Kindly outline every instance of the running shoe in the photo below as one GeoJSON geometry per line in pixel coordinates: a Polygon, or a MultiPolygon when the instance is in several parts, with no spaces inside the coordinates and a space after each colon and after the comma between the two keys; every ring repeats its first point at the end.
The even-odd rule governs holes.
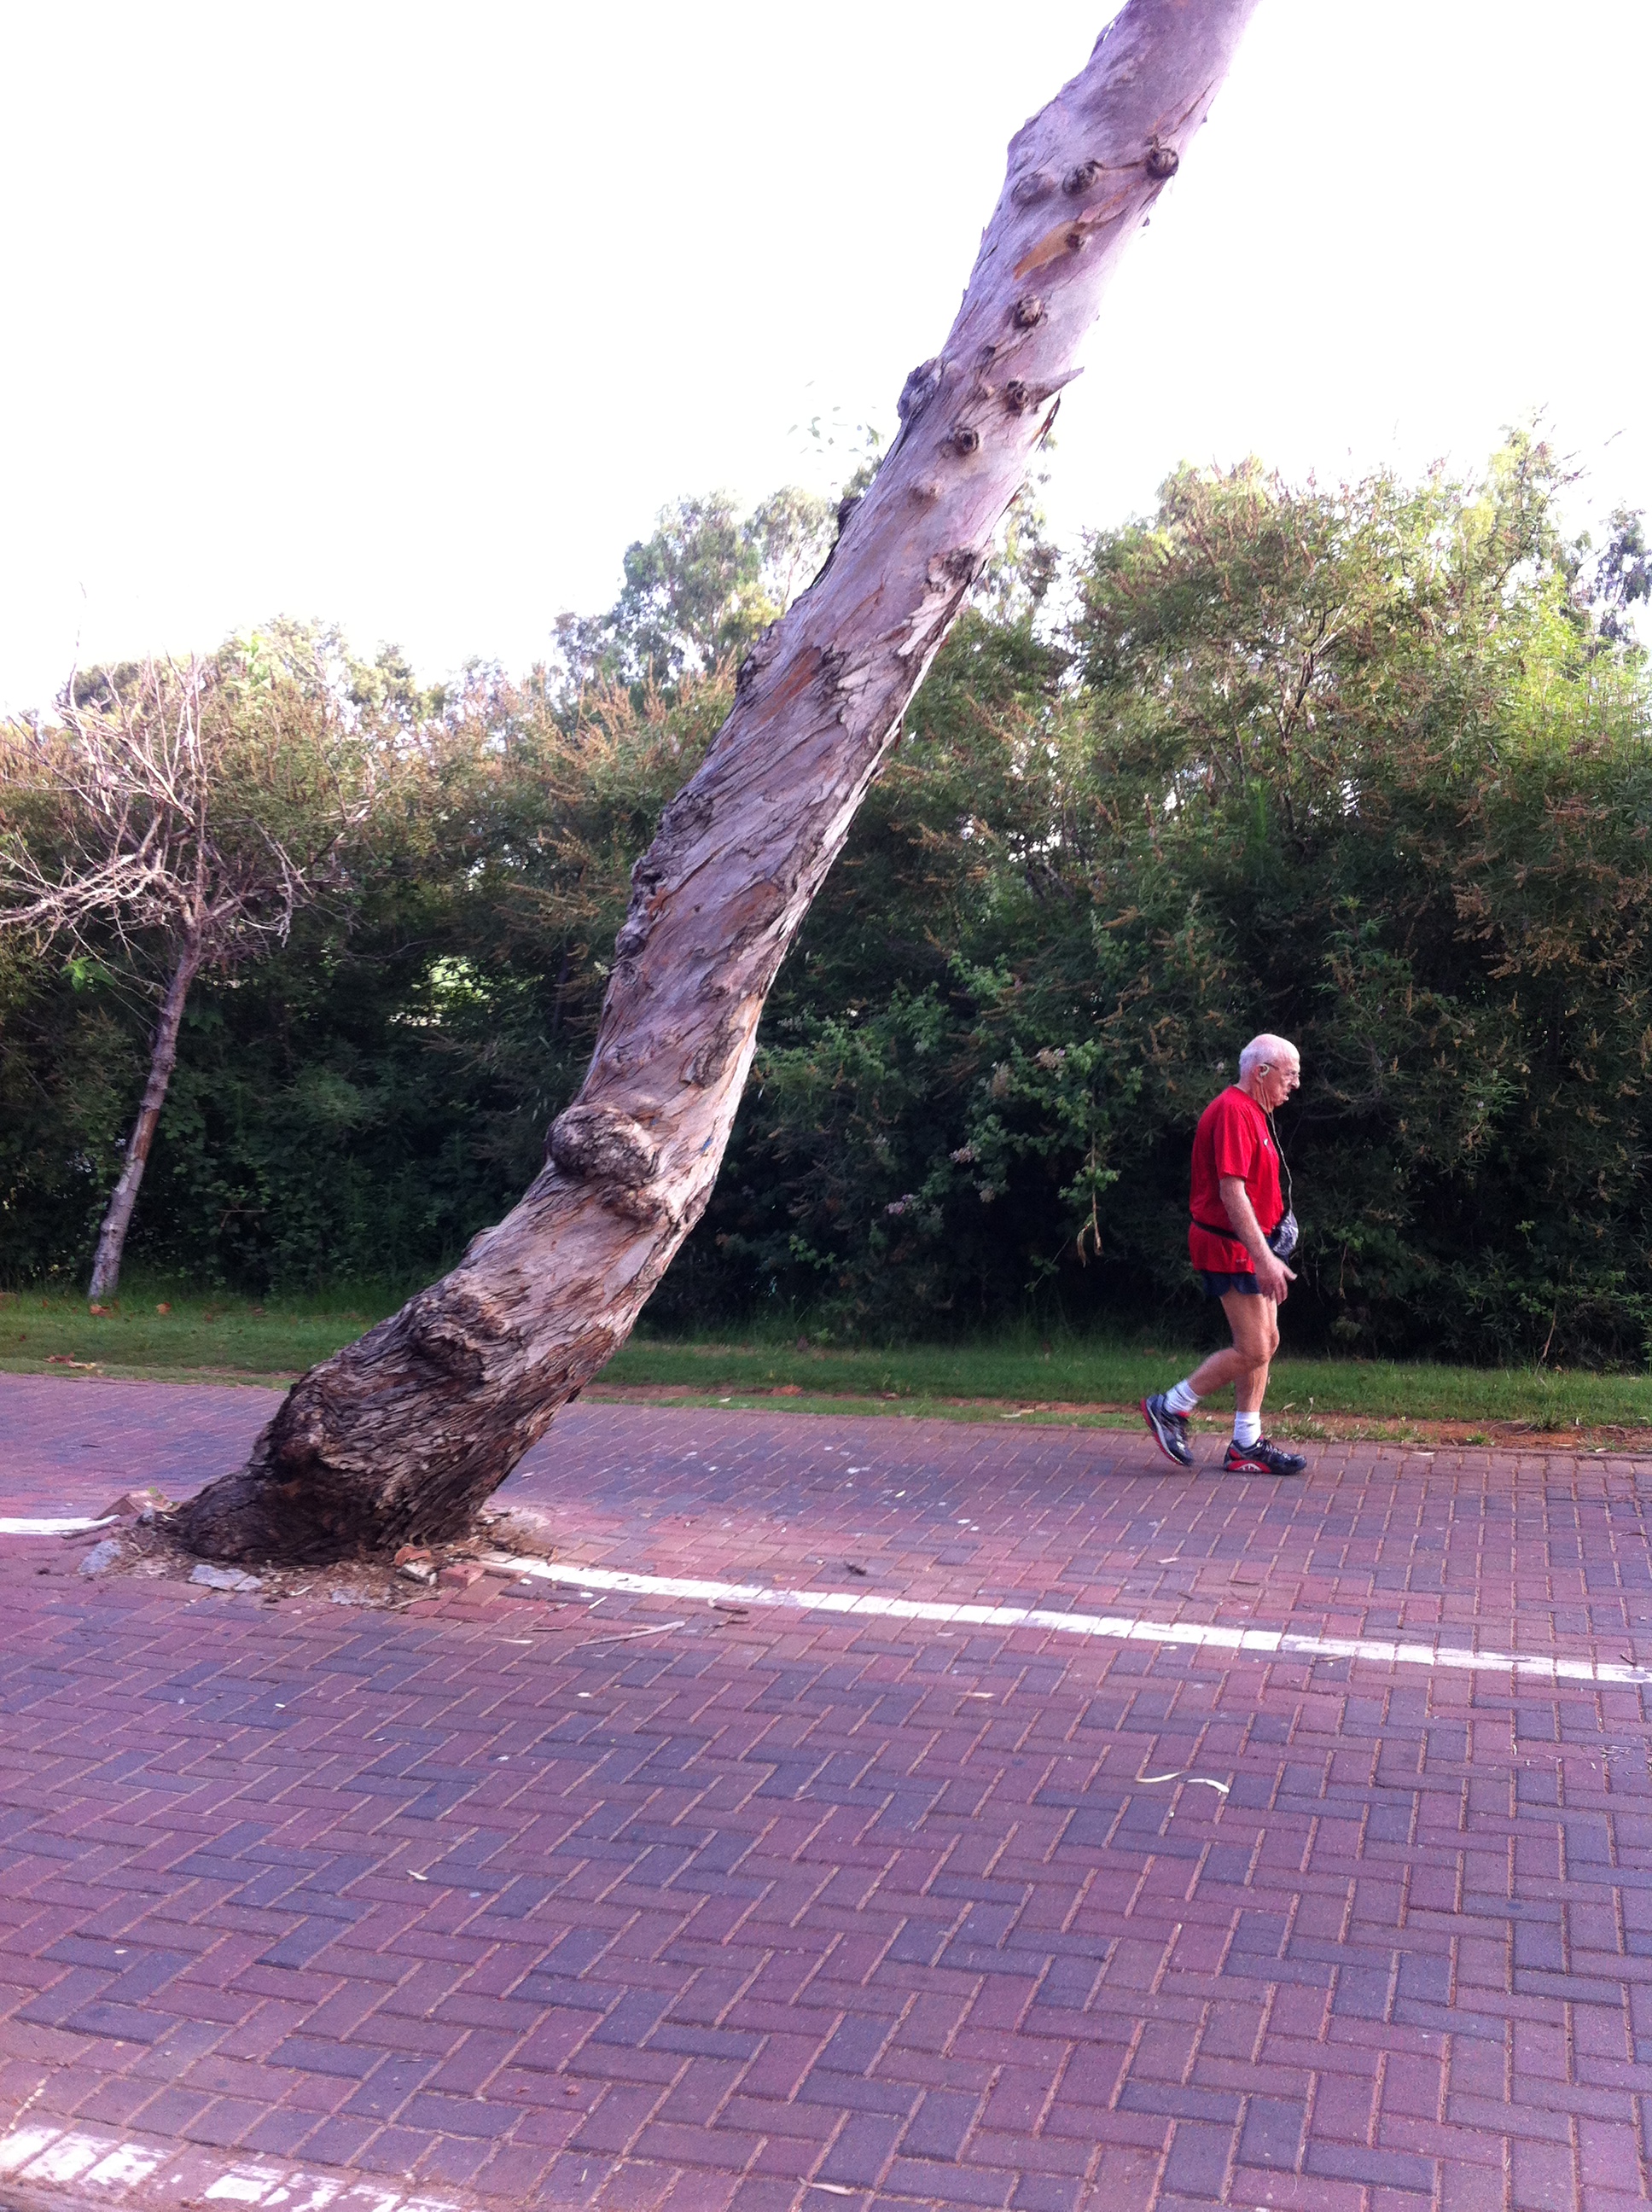
{"type": "Polygon", "coordinates": [[[1189,1443],[1187,1417],[1169,1409],[1164,1394],[1155,1394],[1140,1401],[1140,1412],[1160,1450],[1169,1458],[1183,1467],[1194,1463],[1189,1443]]]}
{"type": "Polygon", "coordinates": [[[1230,1440],[1223,1463],[1223,1473],[1259,1473],[1281,1477],[1300,1476],[1308,1464],[1303,1456],[1287,1451],[1264,1437],[1253,1445],[1241,1446],[1236,1441],[1230,1440]]]}

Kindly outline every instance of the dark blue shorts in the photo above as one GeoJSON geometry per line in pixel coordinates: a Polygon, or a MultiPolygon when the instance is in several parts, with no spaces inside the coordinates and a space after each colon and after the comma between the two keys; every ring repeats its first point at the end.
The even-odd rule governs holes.
{"type": "Polygon", "coordinates": [[[1246,1295],[1258,1295],[1259,1285],[1254,1271],[1236,1271],[1230,1273],[1200,1271],[1205,1295],[1209,1299],[1218,1300],[1231,1290],[1246,1295]]]}

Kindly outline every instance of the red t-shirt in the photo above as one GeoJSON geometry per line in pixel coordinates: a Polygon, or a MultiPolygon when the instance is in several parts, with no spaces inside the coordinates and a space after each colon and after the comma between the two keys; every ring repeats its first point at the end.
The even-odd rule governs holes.
{"type": "Polygon", "coordinates": [[[1264,1235],[1278,1225],[1284,1213],[1278,1155],[1263,1109],[1236,1085],[1224,1091],[1204,1111],[1198,1125],[1193,1146],[1190,1206],[1189,1254],[1194,1268],[1212,1273],[1254,1273],[1254,1259],[1236,1236],[1213,1233],[1215,1225],[1228,1221],[1218,1184],[1222,1177],[1241,1177],[1264,1235]]]}

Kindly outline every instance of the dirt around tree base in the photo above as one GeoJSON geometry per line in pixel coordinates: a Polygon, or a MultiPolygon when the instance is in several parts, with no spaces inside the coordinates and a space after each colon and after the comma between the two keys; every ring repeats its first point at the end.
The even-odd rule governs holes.
{"type": "Polygon", "coordinates": [[[203,1559],[184,1546],[172,1523],[170,1502],[150,1492],[115,1500],[112,1522],[64,1538],[59,1555],[35,1565],[38,1576],[59,1573],[88,1580],[132,1577],[193,1586],[202,1596],[254,1595],[269,1607],[306,1597],[377,1610],[400,1610],[439,1595],[459,1595],[489,1578],[516,1579],[501,1558],[555,1556],[546,1522],[530,1507],[483,1511],[466,1537],[433,1546],[404,1546],[392,1554],[353,1558],[307,1566],[255,1560],[235,1565],[203,1559]]]}

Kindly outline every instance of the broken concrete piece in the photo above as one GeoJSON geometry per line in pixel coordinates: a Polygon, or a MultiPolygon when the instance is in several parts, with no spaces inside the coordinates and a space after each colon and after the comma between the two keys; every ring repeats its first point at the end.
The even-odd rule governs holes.
{"type": "Polygon", "coordinates": [[[95,1576],[105,1572],[118,1561],[122,1554],[122,1547],[116,1538],[106,1538],[94,1546],[79,1562],[77,1571],[82,1576],[95,1576]]]}
{"type": "Polygon", "coordinates": [[[413,1557],[406,1559],[398,1559],[396,1571],[399,1576],[424,1585],[434,1584],[437,1578],[436,1568],[425,1558],[413,1557]]]}
{"type": "Polygon", "coordinates": [[[531,1506],[515,1504],[491,1516],[489,1532],[492,1539],[519,1553],[549,1559],[555,1557],[555,1524],[550,1516],[531,1506]]]}
{"type": "Polygon", "coordinates": [[[234,1592],[256,1591],[262,1587],[259,1577],[233,1568],[219,1568],[203,1563],[193,1569],[189,1578],[191,1584],[218,1590],[234,1592]]]}

